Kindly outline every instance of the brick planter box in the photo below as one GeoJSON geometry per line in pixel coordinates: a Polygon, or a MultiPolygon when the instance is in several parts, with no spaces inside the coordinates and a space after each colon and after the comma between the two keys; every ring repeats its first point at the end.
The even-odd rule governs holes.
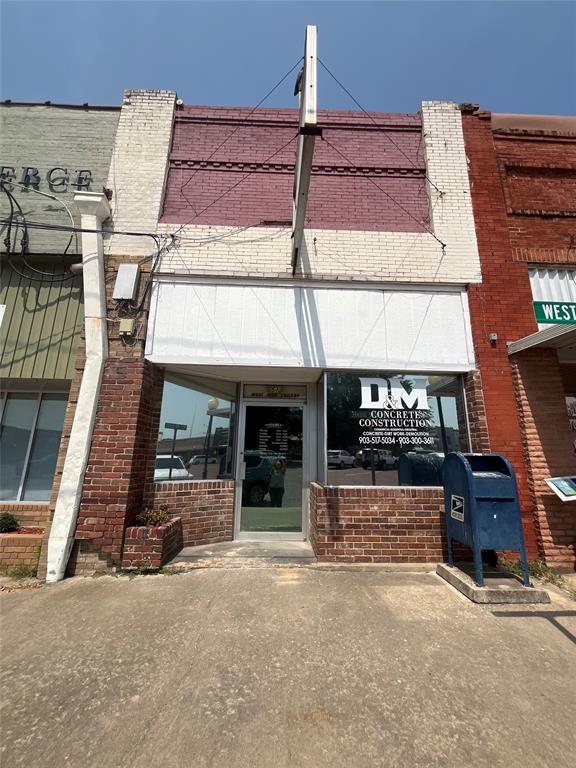
{"type": "Polygon", "coordinates": [[[25,567],[36,568],[42,543],[43,533],[26,534],[10,533],[2,533],[0,536],[0,568],[4,569],[18,567],[25,567]]]}
{"type": "Polygon", "coordinates": [[[122,568],[159,568],[171,559],[182,547],[182,524],[180,518],[175,518],[169,522],[163,525],[155,527],[138,526],[128,527],[125,532],[122,562],[122,568]]]}

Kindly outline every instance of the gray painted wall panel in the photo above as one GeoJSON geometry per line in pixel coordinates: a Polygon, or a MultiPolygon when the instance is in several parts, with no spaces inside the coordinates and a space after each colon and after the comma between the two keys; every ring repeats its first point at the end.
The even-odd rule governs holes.
{"type": "MultiPolygon", "coordinates": [[[[73,210],[73,194],[75,189],[72,185],[76,170],[87,169],[92,171],[91,190],[101,191],[107,180],[114,138],[119,118],[119,109],[102,110],[14,104],[0,106],[0,165],[14,167],[20,182],[23,166],[35,166],[40,172],[39,191],[52,194],[73,210]],[[61,165],[69,170],[70,180],[66,191],[51,191],[46,178],[48,169],[61,165]]],[[[70,220],[63,205],[14,185],[13,192],[29,221],[70,226],[70,220]]],[[[31,230],[29,253],[63,253],[69,240],[69,234],[31,230]]],[[[11,209],[3,193],[0,197],[0,218],[5,220],[11,209]]],[[[76,243],[73,238],[68,253],[77,253],[76,243]]],[[[0,240],[4,240],[5,232],[2,227],[0,240]]]]}
{"type": "MultiPolygon", "coordinates": [[[[18,182],[24,165],[38,168],[40,178],[38,190],[56,196],[55,201],[13,184],[12,191],[23,211],[27,221],[68,226],[72,223],[62,203],[70,208],[77,226],[80,222],[73,203],[75,170],[87,169],[92,172],[91,190],[101,191],[107,181],[115,135],[120,113],[119,109],[69,108],[57,106],[2,104],[0,108],[0,165],[15,167],[18,182]],[[70,180],[65,191],[50,189],[45,175],[54,165],[68,168],[70,180]]],[[[0,304],[7,305],[0,330],[0,376],[7,379],[42,380],[52,379],[65,380],[73,377],[75,352],[82,328],[83,316],[82,276],[53,282],[50,278],[31,272],[19,257],[22,228],[17,233],[12,229],[12,256],[6,256],[7,226],[0,223],[0,249],[3,253],[0,274],[0,304]],[[30,275],[30,279],[20,276],[17,271],[30,275]]],[[[73,238],[68,248],[70,233],[30,229],[27,262],[37,269],[69,277],[68,266],[72,256],[80,253],[80,239],[73,238]],[[41,254],[50,254],[51,258],[43,258],[41,254]]],[[[0,192],[0,220],[8,218],[10,205],[6,195],[0,192]]]]}

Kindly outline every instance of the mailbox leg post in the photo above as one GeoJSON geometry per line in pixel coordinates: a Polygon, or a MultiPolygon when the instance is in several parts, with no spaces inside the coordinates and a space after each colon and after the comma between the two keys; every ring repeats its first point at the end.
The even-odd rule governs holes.
{"type": "Polygon", "coordinates": [[[449,567],[454,567],[453,554],[452,539],[450,535],[448,535],[447,540],[448,563],[449,567]]]}
{"type": "Polygon", "coordinates": [[[523,583],[526,588],[531,586],[529,575],[528,563],[527,558],[525,546],[523,541],[520,548],[520,557],[523,576],[523,583]]]}
{"type": "Polygon", "coordinates": [[[473,549],[474,564],[475,576],[475,580],[478,587],[484,587],[483,569],[482,558],[482,553],[479,547],[474,546],[473,549]]]}

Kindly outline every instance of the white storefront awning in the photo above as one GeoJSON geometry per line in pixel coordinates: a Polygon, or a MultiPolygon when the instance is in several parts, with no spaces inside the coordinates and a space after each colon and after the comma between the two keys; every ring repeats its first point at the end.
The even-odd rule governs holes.
{"type": "Polygon", "coordinates": [[[379,288],[308,284],[267,284],[183,279],[168,277],[154,282],[147,340],[146,357],[157,364],[171,366],[278,367],[282,368],[378,370],[448,372],[468,371],[475,367],[466,291],[454,289],[379,288]]]}
{"type": "Polygon", "coordinates": [[[576,325],[553,325],[513,342],[508,342],[508,355],[516,354],[525,350],[538,347],[543,348],[553,348],[557,350],[560,362],[572,363],[576,362],[576,325]]]}

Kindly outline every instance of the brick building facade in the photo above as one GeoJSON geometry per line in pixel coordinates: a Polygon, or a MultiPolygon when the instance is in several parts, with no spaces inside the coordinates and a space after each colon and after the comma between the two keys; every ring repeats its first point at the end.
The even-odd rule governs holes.
{"type": "Polygon", "coordinates": [[[425,102],[419,115],[320,111],[303,241],[295,267],[292,262],[292,203],[298,111],[185,106],[169,91],[127,91],[120,113],[107,183],[113,197],[79,192],[74,199],[82,212],[84,275],[92,287],[86,322],[87,357],[78,359],[70,391],[76,414],[63,439],[59,463],[62,477],[49,544],[41,559],[48,578],[136,563],[149,555],[161,560],[161,548],[232,540],[308,539],[319,559],[364,562],[417,562],[443,559],[444,543],[440,465],[446,451],[501,451],[511,458],[519,478],[528,555],[569,566],[571,529],[565,506],[543,487],[543,476],[570,472],[566,449],[556,439],[574,381],[570,367],[550,347],[511,352],[505,342],[518,342],[538,330],[526,307],[533,301],[529,265],[569,265],[572,251],[566,239],[571,200],[562,202],[562,234],[547,221],[555,203],[554,186],[564,172],[539,160],[538,173],[546,190],[536,202],[529,187],[530,163],[509,153],[514,130],[496,128],[483,114],[445,102],[425,102]],[[167,533],[139,534],[133,523],[141,508],[165,505],[175,522],[167,533]],[[119,268],[138,266],[135,294],[117,294],[119,268]],[[536,246],[532,218],[544,221],[536,246]]]}
{"type": "Polygon", "coordinates": [[[248,110],[183,106],[171,92],[129,91],[122,107],[107,187],[115,190],[102,241],[106,296],[107,345],[83,487],[79,499],[69,573],[125,563],[126,533],[142,505],[165,504],[181,522],[184,546],[238,539],[310,539],[318,558],[386,562],[440,559],[443,547],[438,462],[433,458],[448,449],[488,450],[483,400],[472,349],[466,287],[481,279],[460,112],[455,104],[425,102],[420,115],[319,112],[321,135],[314,158],[304,241],[294,275],[291,262],[291,214],[298,118],[296,110],[248,110]],[[112,297],[118,268],[125,263],[140,265],[139,293],[127,304],[112,297]],[[187,462],[188,477],[173,481],[160,474],[170,461],[187,462]],[[367,450],[382,441],[381,416],[385,417],[389,449],[367,450]],[[135,320],[130,336],[119,333],[123,315],[135,320]],[[273,459],[286,461],[281,481],[273,478],[273,459]],[[130,232],[154,233],[159,241],[133,236],[130,232]],[[368,511],[351,515],[351,502],[368,511]],[[386,385],[393,400],[382,405],[386,385]],[[203,446],[196,455],[186,446],[203,446]]]}
{"type": "Polygon", "coordinates": [[[571,503],[562,501],[545,482],[546,478],[574,475],[576,469],[574,420],[570,421],[567,408],[576,396],[576,329],[574,324],[538,325],[533,308],[533,301],[543,300],[576,306],[576,119],[489,114],[474,107],[463,107],[463,124],[483,282],[469,288],[470,309],[477,362],[481,373],[490,445],[510,457],[517,469],[528,548],[552,565],[571,568],[575,567],[576,519],[571,503]]]}
{"type": "MultiPolygon", "coordinates": [[[[107,179],[120,107],[23,103],[8,101],[0,103],[0,122],[2,250],[0,264],[0,419],[1,423],[0,512],[13,514],[23,528],[32,527],[45,531],[39,535],[43,546],[29,544],[32,551],[43,549],[40,566],[42,572],[46,542],[57,499],[69,435],[74,420],[79,379],[84,366],[83,325],[84,296],[82,275],[70,273],[70,265],[81,260],[80,237],[69,229],[80,224],[80,216],[73,199],[77,190],[102,190],[107,179]]],[[[9,565],[8,560],[0,556],[0,564],[9,565]]],[[[37,565],[37,552],[30,562],[37,565]]]]}

